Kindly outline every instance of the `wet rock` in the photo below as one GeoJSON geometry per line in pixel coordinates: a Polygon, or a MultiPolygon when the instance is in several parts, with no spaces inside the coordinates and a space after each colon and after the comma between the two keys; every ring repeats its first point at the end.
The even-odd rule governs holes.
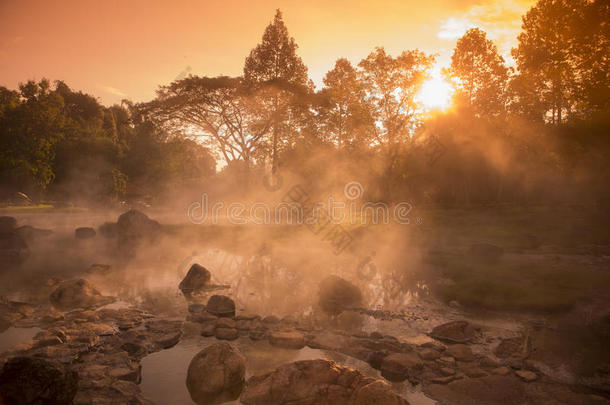
{"type": "Polygon", "coordinates": [[[90,239],[95,237],[96,233],[95,229],[88,227],[81,227],[75,229],[75,233],[74,234],[76,239],[90,239]]]}
{"type": "Polygon", "coordinates": [[[439,364],[444,365],[454,366],[456,363],[456,362],[455,358],[446,356],[443,356],[436,360],[439,364]]]}
{"type": "Polygon", "coordinates": [[[196,263],[190,267],[190,268],[183,280],[179,283],[179,288],[182,292],[184,294],[188,296],[191,294],[202,290],[206,287],[210,285],[211,279],[211,273],[204,267],[196,263]]]}
{"type": "Polygon", "coordinates": [[[245,357],[229,343],[216,343],[200,351],[191,361],[188,368],[186,384],[193,401],[199,404],[215,404],[237,399],[243,388],[245,380],[245,357]]]}
{"type": "Polygon", "coordinates": [[[353,284],[339,277],[333,275],[326,278],[320,283],[319,290],[319,303],[322,310],[331,315],[338,315],[346,309],[360,307],[363,305],[363,297],[359,288],[353,284]]]}
{"type": "Polygon", "coordinates": [[[451,345],[447,347],[446,353],[453,357],[457,360],[467,362],[471,362],[475,360],[475,357],[470,347],[462,344],[454,344],[456,345],[451,345]]]}
{"type": "Polygon", "coordinates": [[[486,356],[480,359],[479,364],[481,367],[490,368],[496,368],[500,366],[500,362],[490,357],[486,356]]]}
{"type": "Polygon", "coordinates": [[[214,334],[217,339],[224,340],[234,340],[238,338],[239,336],[239,332],[236,328],[216,327],[214,333],[214,334]]]}
{"type": "Polygon", "coordinates": [[[388,380],[397,382],[409,379],[410,382],[415,383],[419,382],[419,375],[423,369],[423,363],[415,353],[392,353],[384,358],[380,368],[382,375],[388,380]]]}
{"type": "Polygon", "coordinates": [[[203,326],[201,330],[201,336],[208,337],[214,336],[216,328],[214,324],[208,324],[203,326]]]}
{"type": "Polygon", "coordinates": [[[460,370],[467,376],[471,378],[478,378],[486,376],[487,374],[486,372],[479,368],[474,366],[468,366],[470,367],[465,367],[460,370]]]}
{"type": "Polygon", "coordinates": [[[67,310],[77,308],[85,308],[99,305],[103,305],[115,301],[110,297],[104,297],[94,286],[84,279],[74,279],[62,282],[50,295],[50,302],[56,307],[61,310],[67,310]]]}
{"type": "Polygon", "coordinates": [[[252,321],[248,320],[245,320],[241,319],[243,320],[238,320],[235,322],[235,326],[238,330],[243,331],[249,331],[247,330],[251,329],[252,321]]]}
{"type": "Polygon", "coordinates": [[[5,266],[9,266],[11,267],[18,266],[23,263],[29,254],[28,247],[24,239],[15,232],[9,232],[5,233],[0,233],[0,262],[5,266]]]}
{"type": "Polygon", "coordinates": [[[504,249],[500,247],[487,243],[479,243],[470,245],[470,253],[472,257],[476,260],[486,263],[490,264],[497,263],[500,259],[504,253],[504,249]]]}
{"type": "Polygon", "coordinates": [[[435,360],[441,357],[441,354],[437,350],[425,348],[419,352],[419,356],[424,360],[430,361],[435,360]]]}
{"type": "Polygon", "coordinates": [[[154,339],[154,343],[158,345],[161,349],[167,349],[172,347],[176,345],[180,340],[183,332],[181,331],[170,332],[157,337],[154,339]]]}
{"type": "Polygon", "coordinates": [[[250,378],[246,390],[240,399],[245,405],[290,404],[346,404],[371,405],[375,404],[406,405],[406,401],[393,392],[390,385],[382,381],[362,375],[359,371],[344,367],[325,359],[299,361],[280,366],[273,372],[250,378]]]}
{"type": "Polygon", "coordinates": [[[269,335],[269,343],[273,346],[290,349],[302,349],[305,345],[305,340],[304,335],[300,333],[295,331],[296,332],[274,332],[269,335]]]}
{"type": "Polygon", "coordinates": [[[120,347],[121,349],[125,351],[132,357],[138,359],[140,359],[144,357],[148,354],[148,351],[146,347],[140,344],[139,344],[132,342],[124,342],[120,347]]]}
{"type": "Polygon", "coordinates": [[[265,316],[262,320],[263,324],[269,327],[269,326],[273,326],[277,325],[280,321],[278,317],[273,315],[267,315],[269,316],[265,316]]]}
{"type": "Polygon", "coordinates": [[[432,378],[430,381],[433,384],[447,384],[457,379],[455,375],[451,375],[449,376],[448,376],[432,378]]]}
{"type": "Polygon", "coordinates": [[[36,228],[28,225],[24,225],[15,229],[15,233],[26,241],[32,241],[42,237],[46,237],[52,234],[53,232],[52,230],[42,229],[36,228]]]}
{"type": "Polygon", "coordinates": [[[396,405],[408,405],[405,400],[394,393],[389,385],[383,381],[379,380],[365,385],[355,393],[354,405],[377,405],[381,404],[396,405]]]}
{"type": "Polygon", "coordinates": [[[248,333],[249,338],[252,340],[261,340],[266,338],[268,334],[268,330],[265,328],[252,328],[248,333]]]}
{"type": "Polygon", "coordinates": [[[142,212],[132,209],[119,216],[117,223],[118,246],[120,251],[124,256],[129,257],[133,256],[137,247],[144,241],[151,241],[159,233],[161,226],[157,221],[152,220],[142,212]]]}
{"type": "Polygon", "coordinates": [[[226,296],[220,295],[214,295],[208,300],[207,307],[207,311],[213,315],[220,317],[235,317],[235,305],[234,301],[230,298],[226,296]]]}
{"type": "Polygon", "coordinates": [[[233,319],[229,318],[218,318],[215,324],[217,328],[236,328],[236,323],[233,319]]]}
{"type": "Polygon", "coordinates": [[[472,340],[475,335],[475,329],[466,321],[453,321],[437,326],[428,334],[433,338],[450,343],[466,343],[472,340]]]}
{"type": "Polygon", "coordinates": [[[504,359],[511,358],[520,359],[524,359],[528,357],[530,353],[531,349],[531,341],[529,336],[521,336],[515,337],[502,339],[500,343],[494,350],[494,354],[498,357],[504,359]]]}
{"type": "Polygon", "coordinates": [[[510,369],[507,367],[501,366],[503,367],[498,367],[491,370],[491,373],[495,375],[499,375],[502,376],[507,375],[510,373],[510,369]]]}
{"type": "Polygon", "coordinates": [[[515,374],[524,381],[526,382],[530,382],[535,380],[539,377],[538,376],[537,374],[531,371],[525,370],[518,370],[514,372],[516,373],[515,374]]]}
{"type": "Polygon", "coordinates": [[[76,372],[68,370],[65,366],[55,361],[40,358],[28,357],[14,357],[5,363],[0,376],[0,395],[6,404],[18,405],[23,404],[70,404],[77,392],[78,376],[76,372]]]}
{"type": "Polygon", "coordinates": [[[442,367],[439,371],[444,376],[451,376],[455,375],[456,371],[454,369],[446,367],[442,367]]]}

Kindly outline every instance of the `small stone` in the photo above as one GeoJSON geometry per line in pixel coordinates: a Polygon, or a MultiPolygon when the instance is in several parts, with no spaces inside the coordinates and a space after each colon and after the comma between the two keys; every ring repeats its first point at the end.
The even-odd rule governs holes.
{"type": "Polygon", "coordinates": [[[498,367],[491,370],[491,373],[497,375],[504,376],[509,374],[510,373],[510,369],[508,367],[502,366],[503,367],[498,367]]]}
{"type": "Polygon", "coordinates": [[[215,330],[216,328],[214,324],[206,324],[205,326],[204,324],[201,330],[201,336],[208,337],[214,336],[215,334],[215,330]]]}
{"type": "Polygon", "coordinates": [[[81,227],[75,229],[75,238],[80,239],[90,239],[95,237],[96,236],[96,232],[93,228],[87,227],[81,227]]]}
{"type": "Polygon", "coordinates": [[[485,356],[479,361],[479,365],[482,367],[491,368],[498,368],[500,365],[500,363],[491,357],[485,356]]]}
{"type": "Polygon", "coordinates": [[[433,349],[424,349],[419,352],[419,356],[424,360],[430,361],[438,359],[441,356],[439,352],[433,349]]]}
{"type": "Polygon", "coordinates": [[[442,357],[440,357],[437,361],[443,364],[445,364],[454,366],[456,363],[456,362],[455,358],[446,356],[442,357]]]}
{"type": "Polygon", "coordinates": [[[468,362],[474,361],[475,358],[470,347],[462,344],[457,344],[455,345],[450,345],[447,349],[447,353],[449,354],[457,360],[468,362]]]}
{"type": "Polygon", "coordinates": [[[455,379],[455,376],[449,376],[445,377],[441,377],[433,378],[429,381],[432,383],[437,384],[447,384],[451,382],[455,379]]]}
{"type": "Polygon", "coordinates": [[[454,373],[456,373],[454,369],[446,367],[442,367],[440,370],[441,374],[442,374],[445,376],[451,376],[456,374],[454,373]]]}
{"type": "Polygon", "coordinates": [[[230,318],[218,318],[215,324],[217,328],[235,328],[236,324],[234,320],[230,318]]]}
{"type": "Polygon", "coordinates": [[[235,304],[233,300],[229,297],[221,295],[214,295],[208,300],[207,307],[207,311],[213,315],[220,317],[235,317],[235,304]]]}
{"type": "Polygon", "coordinates": [[[516,375],[526,382],[530,382],[536,380],[539,376],[533,372],[526,370],[518,370],[514,372],[516,375]]]}
{"type": "Polygon", "coordinates": [[[463,369],[462,368],[463,373],[467,376],[471,378],[478,378],[482,377],[487,376],[487,373],[480,369],[476,367],[468,367],[463,369]]]}
{"type": "Polygon", "coordinates": [[[155,343],[161,347],[162,349],[166,349],[170,348],[174,346],[179,342],[182,335],[182,331],[179,331],[171,333],[165,334],[155,340],[155,343]]]}
{"type": "Polygon", "coordinates": [[[304,335],[298,332],[274,332],[269,337],[269,343],[274,346],[291,349],[300,349],[305,346],[305,342],[304,335]]]}
{"type": "Polygon", "coordinates": [[[217,339],[224,340],[234,340],[238,338],[239,334],[238,330],[234,328],[226,328],[222,327],[220,328],[216,328],[215,331],[215,336],[217,339]]]}

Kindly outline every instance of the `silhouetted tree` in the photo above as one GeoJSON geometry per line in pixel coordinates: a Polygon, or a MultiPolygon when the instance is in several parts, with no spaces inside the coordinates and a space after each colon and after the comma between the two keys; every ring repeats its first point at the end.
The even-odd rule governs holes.
{"type": "Polygon", "coordinates": [[[464,100],[480,115],[494,116],[504,112],[506,105],[506,89],[508,77],[508,70],[504,63],[504,59],[499,55],[496,47],[493,42],[487,39],[485,32],[477,28],[468,30],[458,41],[451,59],[451,65],[447,72],[454,85],[458,99],[464,100]]]}
{"type": "MultiPolygon", "coordinates": [[[[281,12],[278,8],[272,23],[267,26],[260,43],[251,51],[244,64],[244,79],[259,108],[258,115],[261,122],[268,122],[272,129],[271,144],[272,171],[275,172],[277,165],[279,143],[283,141],[297,130],[298,122],[306,111],[302,104],[303,99],[313,88],[312,82],[308,79],[307,68],[301,59],[296,53],[298,46],[293,38],[289,36],[288,31],[283,21],[281,12]]],[[[259,125],[265,128],[268,124],[263,123],[259,125]]]]}
{"type": "Polygon", "coordinates": [[[319,129],[323,134],[325,139],[328,139],[343,147],[350,145],[362,145],[370,140],[370,132],[367,127],[372,119],[365,101],[366,96],[364,87],[359,78],[358,72],[347,59],[338,59],[335,64],[334,68],[326,74],[323,80],[325,86],[319,93],[321,99],[318,108],[321,125],[319,129]]]}

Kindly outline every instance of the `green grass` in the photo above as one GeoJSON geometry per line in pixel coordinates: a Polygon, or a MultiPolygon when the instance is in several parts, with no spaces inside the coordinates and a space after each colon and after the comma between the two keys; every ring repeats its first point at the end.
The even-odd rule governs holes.
{"type": "Polygon", "coordinates": [[[415,215],[423,217],[423,228],[427,240],[441,241],[454,245],[467,245],[478,242],[484,242],[496,244],[510,250],[516,248],[518,237],[524,234],[534,234],[543,245],[553,245],[561,248],[566,253],[583,245],[610,245],[610,227],[604,225],[610,221],[610,214],[593,207],[547,206],[503,206],[497,207],[454,209],[434,209],[422,210],[415,215]]]}
{"type": "Polygon", "coordinates": [[[610,287],[610,274],[603,272],[586,269],[549,267],[532,264],[511,265],[507,264],[486,265],[475,263],[449,263],[442,271],[442,275],[452,281],[451,283],[441,283],[434,290],[443,299],[447,301],[455,300],[468,307],[509,311],[560,312],[570,310],[578,299],[597,294],[604,294],[610,287]]]}
{"type": "Polygon", "coordinates": [[[21,213],[37,213],[39,212],[43,213],[58,212],[76,212],[87,211],[87,208],[77,207],[56,207],[51,204],[36,204],[38,205],[22,206],[0,206],[0,213],[6,213],[10,215],[10,213],[16,214],[21,213]]]}

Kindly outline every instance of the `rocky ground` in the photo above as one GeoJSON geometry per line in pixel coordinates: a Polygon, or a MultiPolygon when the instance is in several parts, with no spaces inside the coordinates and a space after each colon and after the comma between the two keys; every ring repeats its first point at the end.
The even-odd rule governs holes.
{"type": "MultiPolygon", "coordinates": [[[[0,313],[4,322],[16,327],[38,327],[42,329],[32,340],[22,343],[2,355],[0,360],[4,365],[0,388],[6,403],[12,403],[16,392],[20,398],[37,398],[45,396],[68,397],[72,394],[74,404],[151,403],[139,392],[140,360],[147,355],[176,345],[185,334],[199,333],[205,336],[213,336],[220,341],[232,341],[241,336],[254,340],[267,339],[271,345],[296,350],[306,346],[339,352],[365,361],[380,371],[388,381],[409,381],[414,384],[420,384],[427,395],[442,404],[513,404],[518,403],[569,404],[608,403],[604,393],[587,387],[559,383],[545,376],[533,362],[529,361],[530,343],[527,335],[495,340],[485,339],[485,330],[466,321],[456,321],[438,326],[429,331],[433,341],[418,345],[405,342],[379,331],[368,333],[349,333],[343,330],[320,326],[307,320],[256,315],[235,315],[231,298],[215,295],[205,304],[190,304],[185,319],[166,318],[133,308],[96,308],[59,311],[52,304],[36,306],[4,300],[0,305],[0,313]],[[59,391],[50,393],[29,382],[38,378],[62,381],[52,389],[59,391]],[[52,368],[56,372],[50,376],[39,374],[42,368],[52,368]],[[37,363],[23,363],[23,358],[36,359],[37,363]]],[[[370,403],[379,402],[379,398],[394,398],[388,385],[334,365],[307,363],[282,366],[269,375],[252,377],[245,385],[241,400],[245,404],[292,403],[298,399],[302,403],[338,403],[370,403]],[[370,384],[377,384],[372,392],[360,395],[353,393],[370,384]],[[311,367],[332,370],[331,374],[321,378],[324,373],[310,371],[311,367]],[[312,384],[321,384],[325,389],[312,390],[312,384]]],[[[395,398],[396,403],[405,403],[395,398]]]]}
{"type": "MultiPolygon", "coordinates": [[[[0,299],[0,330],[35,327],[42,329],[39,333],[0,355],[0,404],[68,403],[81,404],[148,404],[155,399],[144,397],[140,389],[142,359],[152,353],[171,348],[189,336],[199,335],[216,339],[219,344],[206,347],[191,362],[186,383],[194,401],[211,404],[236,399],[245,404],[406,404],[389,383],[406,381],[419,386],[427,396],[442,404],[610,404],[610,369],[600,369],[587,379],[561,376],[533,355],[533,335],[545,325],[534,324],[524,328],[504,328],[496,323],[466,319],[464,312],[442,305],[414,308],[414,312],[368,309],[362,305],[362,295],[356,286],[337,276],[328,277],[320,284],[318,312],[280,318],[266,313],[250,313],[240,310],[232,298],[222,292],[226,286],[214,285],[209,271],[201,265],[193,265],[177,288],[183,292],[182,304],[167,310],[143,309],[133,305],[116,302],[116,298],[104,295],[87,279],[49,280],[46,287],[50,292],[47,299],[19,302],[5,298],[0,299]],[[306,347],[339,353],[364,361],[380,372],[384,379],[376,379],[325,359],[301,361],[285,364],[266,374],[252,376],[246,380],[243,357],[231,343],[237,339],[267,340],[271,346],[296,351],[306,347]]],[[[118,224],[106,226],[106,232],[117,232],[124,248],[118,254],[129,255],[139,237],[149,237],[160,225],[137,212],[119,219],[118,224]]],[[[14,243],[3,254],[18,262],[21,243],[14,243]]],[[[103,275],[109,270],[101,264],[88,271],[103,275]]],[[[90,230],[79,230],[75,238],[92,238],[90,230]]]]}

